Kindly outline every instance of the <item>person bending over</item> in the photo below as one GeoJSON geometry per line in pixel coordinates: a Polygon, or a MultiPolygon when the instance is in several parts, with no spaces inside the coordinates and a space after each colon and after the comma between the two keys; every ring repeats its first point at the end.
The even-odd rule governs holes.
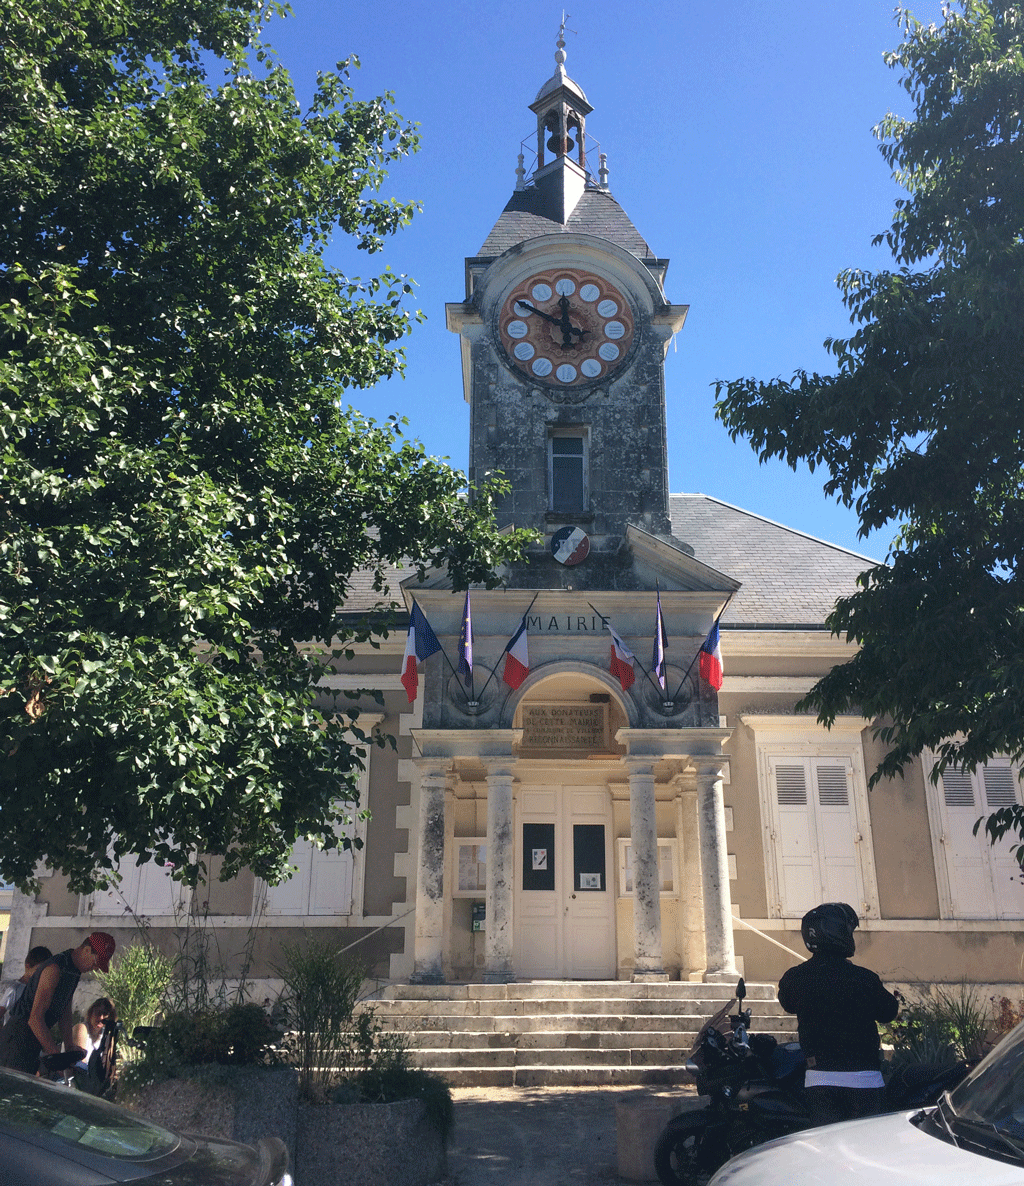
{"type": "Polygon", "coordinates": [[[812,958],[788,970],[779,982],[778,999],[784,1010],[797,1016],[799,1041],[807,1061],[805,1094],[813,1123],[819,1125],[876,1114],[882,1109],[884,1084],[880,1070],[881,1046],[876,1023],[894,1020],[900,1005],[875,973],[850,961],[855,951],[854,930],[860,924],[856,912],[846,903],[825,903],[806,913],[801,924],[802,938],[812,958]]]}
{"type": "Polygon", "coordinates": [[[57,1024],[66,1050],[72,1050],[72,1001],[81,975],[97,968],[106,973],[116,941],[106,932],[94,932],[77,947],[60,953],[39,966],[32,975],[21,997],[12,1009],[10,1021],[0,1029],[0,1064],[32,1075],[37,1071],[40,1055],[51,1055],[60,1052],[50,1030],[57,1024]]]}

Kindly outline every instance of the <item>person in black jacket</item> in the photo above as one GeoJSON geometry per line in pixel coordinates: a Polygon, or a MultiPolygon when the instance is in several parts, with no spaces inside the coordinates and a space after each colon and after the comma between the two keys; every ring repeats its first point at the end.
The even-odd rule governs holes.
{"type": "Polygon", "coordinates": [[[797,1015],[799,1041],[806,1057],[805,1094],[814,1124],[823,1124],[875,1114],[882,1109],[883,1088],[880,1042],[876,1023],[894,1020],[899,1010],[898,998],[886,989],[876,974],[849,961],[855,950],[853,931],[860,923],[855,911],[846,903],[825,903],[809,911],[802,920],[802,936],[812,958],[786,972],[779,983],[778,999],[785,1011],[797,1015]]]}

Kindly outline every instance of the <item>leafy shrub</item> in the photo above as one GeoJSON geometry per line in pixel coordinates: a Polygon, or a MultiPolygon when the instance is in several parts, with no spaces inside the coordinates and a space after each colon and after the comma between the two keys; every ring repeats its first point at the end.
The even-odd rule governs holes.
{"type": "Polygon", "coordinates": [[[223,1010],[178,1011],[166,1015],[162,1025],[155,1030],[146,1043],[145,1060],[155,1069],[160,1068],[171,1074],[175,1068],[213,1064],[228,1066],[271,1065],[279,1060],[275,1045],[278,1035],[271,1025],[270,1019],[260,1006],[251,1003],[232,1005],[223,1010]]]}
{"type": "Polygon", "coordinates": [[[276,970],[286,984],[282,1001],[289,1031],[285,1044],[289,1060],[298,1068],[300,1094],[309,1101],[324,1101],[339,1083],[364,1072],[407,1068],[409,1058],[402,1036],[385,1031],[372,1007],[357,1008],[358,996],[365,974],[363,966],[348,959],[329,942],[312,941],[303,947],[288,944],[283,947],[285,966],[276,970]]]}
{"type": "Polygon", "coordinates": [[[120,951],[112,961],[107,973],[95,973],[104,993],[114,1004],[118,1019],[123,1023],[128,1034],[132,1034],[137,1026],[150,1026],[161,1007],[175,968],[176,960],[164,955],[149,943],[134,943],[120,951]]]}
{"type": "Polygon", "coordinates": [[[989,1024],[988,1012],[981,1003],[974,988],[964,982],[954,988],[936,984],[923,987],[918,994],[918,999],[902,1003],[899,1017],[883,1029],[883,1037],[892,1044],[894,1052],[891,1066],[895,1068],[908,1062],[951,1063],[962,1059],[973,1062],[980,1058],[986,1049],[989,1024]]]}

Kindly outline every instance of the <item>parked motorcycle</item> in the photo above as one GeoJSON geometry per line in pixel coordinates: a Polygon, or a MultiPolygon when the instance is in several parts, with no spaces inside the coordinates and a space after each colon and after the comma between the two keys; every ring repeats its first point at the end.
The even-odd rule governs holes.
{"type": "MultiPolygon", "coordinates": [[[[750,1034],[751,1009],[741,1007],[747,991],[741,977],[734,997],[700,1030],[685,1068],[695,1076],[698,1094],[710,1097],[710,1103],[701,1110],[684,1112],[669,1121],[655,1146],[655,1166],[662,1186],[697,1186],[730,1158],[754,1145],[812,1126],[803,1095],[805,1061],[798,1042],[779,1044],[771,1034],[750,1034]],[[735,1004],[741,1005],[735,1014],[729,1013],[735,1004]]],[[[968,1071],[968,1063],[942,1067],[921,1065],[889,1080],[885,1102],[886,1111],[900,1111],[935,1104],[944,1091],[956,1085],[968,1071]]]]}

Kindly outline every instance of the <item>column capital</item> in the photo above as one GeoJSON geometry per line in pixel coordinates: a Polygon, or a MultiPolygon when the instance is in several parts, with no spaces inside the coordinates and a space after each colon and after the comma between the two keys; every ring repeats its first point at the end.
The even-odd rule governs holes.
{"type": "Polygon", "coordinates": [[[724,777],[725,771],[729,768],[730,760],[728,756],[723,755],[719,757],[691,757],[691,762],[695,769],[698,782],[715,781],[724,777]]]}
{"type": "Polygon", "coordinates": [[[494,778],[508,778],[511,782],[514,778],[513,768],[516,759],[510,754],[503,757],[485,757],[480,760],[485,770],[488,781],[494,778]]]}
{"type": "Polygon", "coordinates": [[[419,756],[413,759],[422,777],[432,776],[445,779],[452,770],[453,764],[451,757],[419,756]]]}
{"type": "Polygon", "coordinates": [[[662,759],[655,755],[641,754],[629,754],[620,756],[620,760],[630,777],[639,776],[648,776],[653,777],[655,765],[662,759]]]}

